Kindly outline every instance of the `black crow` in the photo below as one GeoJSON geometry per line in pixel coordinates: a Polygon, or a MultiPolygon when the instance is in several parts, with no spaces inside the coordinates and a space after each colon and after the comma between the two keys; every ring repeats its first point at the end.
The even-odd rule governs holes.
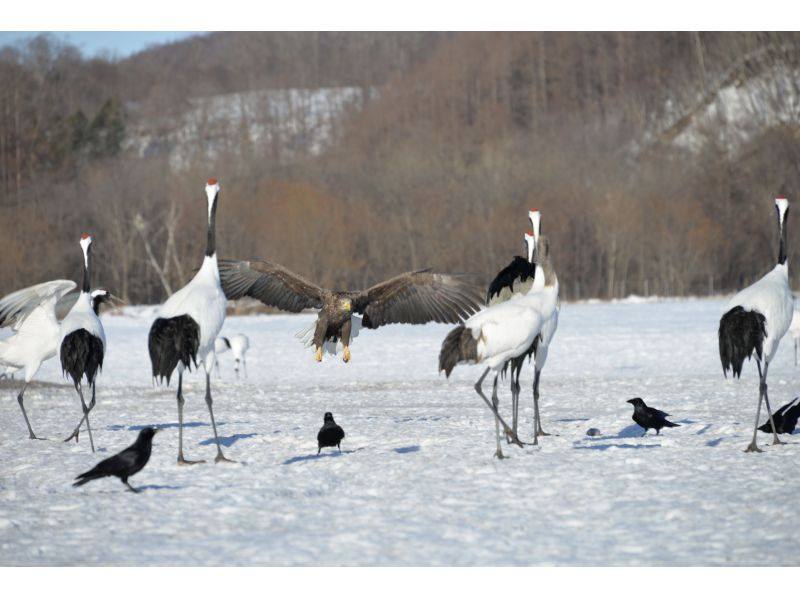
{"type": "MultiPolygon", "coordinates": [[[[782,407],[773,414],[773,420],[777,429],[777,433],[782,434],[791,434],[797,425],[798,417],[800,417],[800,397],[796,397],[794,400],[782,407]]],[[[772,427],[769,419],[764,424],[757,429],[766,433],[772,433],[772,427]]]]}
{"type": "Polygon", "coordinates": [[[321,451],[321,448],[337,446],[341,453],[340,442],[345,436],[344,430],[335,422],[331,412],[324,413],[324,423],[318,433],[318,455],[321,451]]]}
{"type": "Polygon", "coordinates": [[[158,428],[148,427],[141,430],[136,440],[133,444],[117,454],[100,462],[92,469],[77,476],[73,486],[80,486],[92,480],[108,476],[117,476],[133,493],[138,491],[127,482],[129,477],[139,472],[147,463],[151,454],[153,436],[158,432],[158,428]]]}
{"type": "Polygon", "coordinates": [[[646,435],[648,429],[652,428],[656,429],[658,435],[662,427],[678,427],[679,425],[666,420],[669,414],[654,408],[648,407],[641,398],[637,397],[626,401],[634,406],[634,412],[631,418],[646,431],[641,436],[646,435]]]}

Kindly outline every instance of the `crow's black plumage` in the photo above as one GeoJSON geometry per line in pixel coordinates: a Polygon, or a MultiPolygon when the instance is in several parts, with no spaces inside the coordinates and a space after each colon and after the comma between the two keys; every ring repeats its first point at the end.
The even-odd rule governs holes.
{"type": "Polygon", "coordinates": [[[324,413],[324,423],[318,433],[318,455],[321,451],[322,447],[331,447],[336,446],[341,452],[340,443],[345,436],[345,431],[335,422],[331,412],[324,413]]]}
{"type": "Polygon", "coordinates": [[[634,406],[634,412],[631,418],[646,431],[642,435],[646,435],[648,429],[652,428],[656,429],[658,435],[662,427],[678,427],[679,425],[666,420],[669,414],[654,408],[647,406],[641,398],[637,397],[626,401],[634,406]]]}
{"type": "Polygon", "coordinates": [[[157,433],[158,428],[148,427],[141,430],[135,442],[119,453],[98,463],[94,468],[77,476],[73,486],[79,486],[96,479],[109,476],[117,476],[133,493],[138,491],[128,483],[128,478],[139,472],[147,463],[151,454],[153,436],[157,433]]]}
{"type": "MultiPolygon", "coordinates": [[[[791,434],[794,430],[797,424],[798,419],[800,416],[800,397],[796,397],[793,401],[785,405],[773,413],[773,420],[778,434],[791,434]]],[[[768,434],[773,432],[772,426],[769,420],[757,429],[768,434]]]]}

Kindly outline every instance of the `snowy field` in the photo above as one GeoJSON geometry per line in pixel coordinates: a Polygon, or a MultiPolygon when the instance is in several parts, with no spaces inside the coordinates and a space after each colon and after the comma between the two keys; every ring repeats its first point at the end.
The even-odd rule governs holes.
{"type": "MultiPolygon", "coordinates": [[[[154,313],[150,308],[129,309],[124,316],[103,316],[109,346],[91,421],[99,453],[92,455],[84,433],[79,444],[62,442],[80,418],[79,400],[51,359],[28,391],[26,403],[34,430],[49,441],[30,441],[15,396],[20,381],[0,382],[0,565],[800,565],[800,538],[796,516],[800,484],[800,443],[796,434],[781,446],[767,446],[772,437],[758,433],[763,454],[746,454],[757,403],[756,367],[748,362],[741,382],[723,379],[715,335],[724,300],[565,304],[541,385],[543,428],[557,435],[544,438],[540,447],[506,447],[507,461],[494,460],[493,419],[471,386],[481,373],[480,366],[459,366],[450,381],[437,374],[437,353],[449,326],[390,326],[358,336],[349,365],[329,356],[319,365],[294,336],[313,316],[253,316],[228,318],[222,333],[246,332],[251,338],[247,380],[235,381],[230,352],[221,356],[222,380],[214,381],[215,412],[226,455],[239,463],[214,465],[215,452],[201,376],[192,373],[186,385],[186,457],[209,462],[188,468],[177,466],[177,412],[173,388],[152,387],[145,339],[154,313]],[[114,477],[72,488],[72,477],[133,442],[140,426],[161,426],[149,465],[130,481],[144,491],[133,495],[114,477]],[[637,396],[672,415],[681,426],[641,438],[626,399],[637,396]],[[341,454],[328,450],[316,456],[316,434],[325,411],[331,411],[347,433],[341,454]],[[593,426],[603,433],[597,438],[584,435],[593,426]]],[[[770,392],[774,408],[800,394],[790,336],[782,344],[770,373],[770,392]]],[[[523,371],[523,440],[532,438],[531,369],[523,371]]],[[[503,386],[500,409],[509,413],[509,394],[503,386]]]]}

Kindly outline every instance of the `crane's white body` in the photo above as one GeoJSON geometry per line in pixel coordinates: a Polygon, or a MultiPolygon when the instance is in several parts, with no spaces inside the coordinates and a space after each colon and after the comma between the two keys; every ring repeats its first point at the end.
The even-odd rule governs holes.
{"type": "Polygon", "coordinates": [[[214,346],[215,355],[219,355],[226,352],[230,350],[229,344],[227,340],[222,337],[218,336],[215,341],[214,346]]]}
{"type": "Polygon", "coordinates": [[[765,316],[765,325],[766,337],[763,344],[763,353],[765,361],[769,363],[777,351],[780,341],[789,329],[793,316],[793,299],[788,280],[788,263],[778,264],[761,279],[737,293],[729,302],[726,311],[738,306],[748,311],[755,311],[765,316]]]}
{"type": "Polygon", "coordinates": [[[231,346],[231,349],[234,359],[244,359],[246,351],[249,349],[249,339],[245,334],[239,333],[228,338],[231,346]]]}
{"type": "MultiPolygon", "coordinates": [[[[158,311],[157,317],[166,318],[188,315],[198,324],[200,331],[198,358],[202,363],[207,373],[211,373],[215,360],[215,342],[225,320],[227,299],[221,287],[216,254],[210,256],[206,256],[200,269],[191,281],[167,299],[158,311]]],[[[183,366],[179,364],[181,371],[183,366]]]]}
{"type": "Polygon", "coordinates": [[[0,341],[0,365],[3,369],[3,373],[10,374],[25,368],[25,383],[30,382],[37,373],[43,362],[55,356],[58,351],[60,334],[60,327],[55,315],[55,305],[61,297],[77,286],[74,282],[66,280],[54,280],[29,287],[12,293],[0,300],[0,314],[18,312],[10,325],[15,334],[0,341]]]}
{"type": "Polygon", "coordinates": [[[513,298],[505,302],[493,305],[475,314],[464,323],[477,341],[477,363],[484,363],[493,370],[499,370],[507,360],[517,357],[527,350],[541,331],[544,324],[553,315],[557,302],[557,286],[540,288],[536,280],[543,277],[541,269],[537,267],[534,282],[529,292],[525,295],[513,298]]]}
{"type": "Polygon", "coordinates": [[[794,310],[792,318],[789,329],[790,333],[795,340],[800,339],[800,310],[794,310]]]}

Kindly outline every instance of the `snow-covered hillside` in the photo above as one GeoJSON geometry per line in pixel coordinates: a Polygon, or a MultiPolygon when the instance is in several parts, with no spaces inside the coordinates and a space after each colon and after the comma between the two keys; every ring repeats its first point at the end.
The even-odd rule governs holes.
{"type": "MultiPolygon", "coordinates": [[[[0,402],[0,565],[134,564],[571,565],[800,565],[796,516],[800,446],[795,435],[783,446],[765,446],[771,438],[760,434],[763,454],[744,454],[751,433],[757,397],[755,366],[749,362],[741,382],[723,379],[715,337],[723,300],[565,305],[542,382],[543,426],[550,433],[539,448],[507,448],[507,461],[494,460],[493,420],[471,386],[482,369],[459,365],[450,381],[436,373],[437,354],[448,326],[391,326],[359,335],[349,365],[329,358],[319,365],[294,337],[311,316],[253,316],[228,318],[223,333],[246,332],[250,337],[249,380],[235,381],[229,352],[221,356],[223,379],[215,382],[215,414],[231,465],[213,465],[215,452],[200,376],[193,373],[186,388],[186,457],[210,461],[193,467],[178,467],[175,390],[152,387],[145,341],[153,310],[130,310],[128,316],[104,316],[109,348],[92,420],[99,452],[92,456],[86,438],[76,445],[61,442],[80,417],[79,401],[51,360],[38,378],[51,384],[29,388],[25,400],[34,429],[50,441],[29,441],[12,385],[3,381],[0,402]],[[144,491],[132,495],[115,479],[103,479],[75,489],[72,477],[131,443],[144,425],[161,426],[150,464],[130,481],[144,491]],[[670,414],[682,426],[641,438],[626,400],[637,395],[670,414]],[[326,410],[347,430],[341,454],[328,450],[316,456],[316,435],[326,410]],[[584,435],[593,426],[603,433],[596,438],[584,435]]],[[[790,401],[800,389],[790,341],[785,340],[770,371],[770,396],[775,407],[790,401]]],[[[530,369],[523,376],[523,431],[531,438],[530,369]]],[[[508,413],[508,391],[503,388],[501,408],[508,413]]]]}
{"type": "Polygon", "coordinates": [[[127,132],[126,148],[139,157],[166,155],[174,169],[180,170],[199,156],[211,159],[227,151],[239,151],[242,147],[255,148],[261,152],[288,161],[299,155],[319,154],[334,141],[335,134],[344,124],[345,119],[352,111],[361,109],[368,99],[378,94],[375,88],[335,87],[315,89],[274,89],[196,98],[192,99],[188,108],[178,117],[167,117],[154,121],[141,118],[135,105],[128,107],[133,117],[127,132]]]}

